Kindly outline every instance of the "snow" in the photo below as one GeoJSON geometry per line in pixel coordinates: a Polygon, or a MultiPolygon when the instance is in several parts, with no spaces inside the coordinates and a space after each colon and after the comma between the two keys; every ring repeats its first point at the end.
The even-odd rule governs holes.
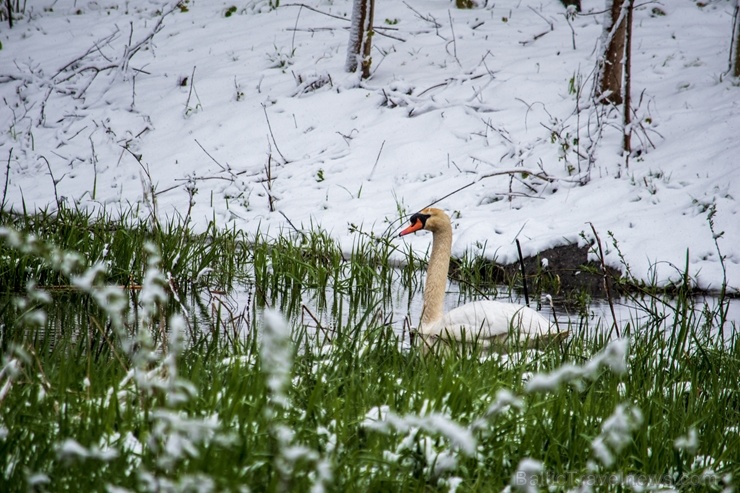
{"type": "Polygon", "coordinates": [[[678,450],[686,450],[691,454],[695,454],[698,448],[699,444],[698,433],[693,426],[688,429],[687,435],[676,438],[674,442],[674,447],[678,450]]]}
{"type": "MultiPolygon", "coordinates": [[[[635,10],[633,53],[634,146],[639,150],[626,169],[620,151],[622,114],[589,105],[605,2],[584,2],[584,12],[569,21],[558,1],[489,2],[473,10],[455,10],[449,2],[428,2],[413,7],[405,2],[380,2],[376,5],[372,77],[362,82],[344,71],[351,0],[308,0],[305,8],[284,2],[274,11],[267,1],[250,1],[226,18],[229,2],[185,2],[183,10],[163,1],[140,2],[43,0],[29,7],[12,29],[0,26],[0,160],[7,183],[2,195],[6,209],[56,207],[57,202],[115,212],[138,204],[141,214],[184,215],[192,201],[191,220],[198,229],[214,218],[219,226],[278,232],[319,224],[351,250],[350,222],[378,234],[390,234],[401,224],[397,212],[410,213],[446,196],[438,205],[452,214],[456,236],[453,253],[480,252],[504,262],[515,261],[517,237],[526,256],[568,242],[592,241],[591,222],[605,244],[608,264],[623,267],[607,233],[612,232],[634,275],[662,283],[679,279],[688,254],[689,272],[699,287],[718,290],[724,275],[706,214],[716,207],[714,222],[730,288],[740,288],[740,231],[738,227],[740,88],[727,74],[734,3],[724,0],[648,3],[635,10]],[[519,167],[546,174],[551,180],[494,173],[519,167]]],[[[420,235],[404,240],[423,253],[432,238],[420,235]]]]}
{"type": "Polygon", "coordinates": [[[528,393],[547,392],[557,391],[563,384],[570,383],[577,385],[583,379],[593,380],[599,376],[603,368],[609,368],[614,374],[624,374],[627,370],[627,358],[629,346],[629,338],[612,340],[603,350],[598,353],[582,366],[566,363],[549,373],[541,373],[533,375],[526,383],[525,388],[528,393]]]}
{"type": "Polygon", "coordinates": [[[285,390],[289,386],[292,368],[292,362],[291,327],[279,312],[268,308],[263,314],[264,324],[263,335],[260,339],[261,350],[260,355],[273,402],[279,407],[285,408],[289,407],[289,399],[285,390]]]}
{"type": "Polygon", "coordinates": [[[413,449],[413,444],[416,440],[416,436],[419,429],[435,434],[440,434],[449,440],[451,445],[468,456],[472,456],[476,451],[477,442],[471,431],[455,422],[447,416],[439,413],[422,413],[418,416],[411,414],[400,416],[391,411],[387,405],[374,407],[366,413],[365,419],[360,425],[366,428],[383,432],[390,430],[401,432],[409,432],[408,437],[412,444],[409,448],[413,449]]]}
{"type": "Polygon", "coordinates": [[[632,433],[641,425],[643,420],[641,412],[638,408],[623,404],[618,404],[615,409],[612,415],[605,419],[602,425],[602,429],[600,434],[592,440],[591,445],[594,455],[604,466],[608,467],[612,466],[615,460],[615,455],[622,451],[632,440],[632,433]]]}
{"type": "Polygon", "coordinates": [[[116,449],[105,447],[101,449],[94,446],[88,449],[75,440],[67,437],[62,443],[57,446],[57,454],[60,459],[66,460],[91,458],[103,461],[110,461],[118,457],[118,452],[116,449]]]}
{"type": "Polygon", "coordinates": [[[510,483],[514,491],[520,491],[524,493],[535,493],[539,491],[538,483],[543,483],[541,476],[544,469],[542,462],[529,458],[524,458],[519,463],[510,483]]]}

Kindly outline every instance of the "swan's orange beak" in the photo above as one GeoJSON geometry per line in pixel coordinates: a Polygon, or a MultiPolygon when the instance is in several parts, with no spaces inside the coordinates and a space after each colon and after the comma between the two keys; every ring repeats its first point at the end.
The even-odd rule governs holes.
{"type": "Polygon", "coordinates": [[[416,218],[412,217],[412,222],[410,226],[400,232],[398,236],[403,236],[414,232],[419,230],[423,228],[424,224],[420,218],[416,217],[416,218]]]}

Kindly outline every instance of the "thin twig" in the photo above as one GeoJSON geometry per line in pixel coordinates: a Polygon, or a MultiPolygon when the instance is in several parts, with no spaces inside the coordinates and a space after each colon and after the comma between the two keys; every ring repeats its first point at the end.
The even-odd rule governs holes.
{"type": "Polygon", "coordinates": [[[553,319],[556,330],[557,333],[561,333],[561,332],[558,321],[553,299],[551,295],[547,294],[545,296],[550,306],[553,319]]]}
{"type": "Polygon", "coordinates": [[[550,31],[554,31],[554,23],[550,20],[549,20],[545,17],[533,7],[529,6],[528,8],[542,19],[549,25],[550,29],[550,31]]]}
{"type": "Polygon", "coordinates": [[[453,79],[448,79],[447,81],[437,84],[433,85],[417,94],[417,97],[419,97],[431,90],[441,87],[447,86],[452,80],[453,79]]]}
{"type": "Polygon", "coordinates": [[[465,185],[464,185],[453,191],[434,201],[425,207],[430,207],[455,194],[475,184],[484,179],[504,175],[531,175],[549,182],[562,181],[562,178],[553,177],[539,172],[526,169],[515,169],[511,170],[505,170],[483,175],[465,185]]]}
{"type": "MultiPolygon", "coordinates": [[[[99,44],[108,44],[119,35],[119,29],[116,25],[116,30],[111,34],[107,37],[102,39],[95,42],[93,46],[89,48],[86,52],[74,59],[69,62],[59,69],[50,79],[55,79],[64,72],[71,67],[76,65],[80,62],[86,57],[94,51],[100,52],[99,44]]],[[[109,62],[112,60],[108,60],[109,62]]]]}
{"type": "MultiPolygon", "coordinates": [[[[566,21],[571,31],[572,47],[575,52],[576,48],[576,34],[571,21],[571,16],[567,11],[564,15],[566,21]]],[[[575,14],[574,13],[573,18],[575,18],[575,14]]]]}
{"type": "Polygon", "coordinates": [[[304,303],[301,307],[302,313],[308,314],[308,315],[315,323],[317,328],[324,334],[325,340],[332,342],[332,337],[329,332],[330,329],[325,328],[318,319],[304,303]]]}
{"type": "MultiPolygon", "coordinates": [[[[102,55],[100,48],[100,42],[97,42],[83,54],[65,65],[51,78],[56,85],[92,70],[93,74],[89,81],[80,89],[73,89],[72,93],[79,100],[101,72],[117,69],[124,73],[128,70],[130,61],[136,54],[142,48],[163,28],[163,23],[165,18],[177,9],[179,1],[175,1],[165,10],[161,13],[156,23],[149,33],[136,43],[132,45],[133,29],[133,23],[131,26],[129,38],[129,42],[124,48],[123,53],[116,62],[100,67],[93,65],[87,65],[71,71],[72,73],[61,79],[57,80],[59,76],[76,66],[92,53],[97,52],[110,62],[110,59],[102,55]]],[[[118,35],[119,30],[116,26],[116,31],[102,41],[107,44],[118,35]]]]}
{"type": "Polygon", "coordinates": [[[318,9],[302,3],[290,3],[281,5],[281,7],[299,7],[307,9],[326,16],[340,20],[349,22],[350,20],[349,18],[336,15],[325,12],[318,9]]]}
{"type": "Polygon", "coordinates": [[[196,68],[196,66],[193,66],[193,67],[190,80],[190,87],[188,96],[185,105],[185,114],[187,115],[189,111],[189,104],[192,94],[194,86],[194,76],[196,68]]]}
{"type": "Polygon", "coordinates": [[[529,306],[529,297],[526,276],[526,271],[522,252],[519,240],[516,237],[515,241],[517,248],[522,278],[523,292],[526,306],[529,306]]]}
{"type": "Polygon", "coordinates": [[[278,211],[284,218],[288,223],[297,233],[301,234],[304,239],[306,238],[306,234],[299,230],[292,222],[282,211],[278,211]]]}
{"type": "Polygon", "coordinates": [[[291,53],[294,53],[295,47],[295,38],[298,24],[301,12],[302,12],[304,6],[302,5],[301,4],[298,12],[293,30],[291,42],[291,53]]]}
{"type": "Polygon", "coordinates": [[[613,320],[613,329],[616,331],[617,337],[621,337],[617,321],[616,312],[615,314],[614,304],[608,281],[606,264],[601,242],[600,238],[592,222],[589,222],[597,243],[603,279],[603,283],[613,320]]]}
{"type": "Polygon", "coordinates": [[[6,201],[6,197],[9,181],[10,166],[12,157],[13,148],[11,147],[9,151],[6,169],[6,175],[5,182],[3,190],[2,202],[0,204],[0,216],[4,215],[6,201]]]}
{"type": "Polygon", "coordinates": [[[384,140],[381,145],[374,164],[368,179],[369,182],[372,178],[376,168],[379,161],[379,159],[385,144],[385,140],[384,140]]]}
{"type": "Polygon", "coordinates": [[[451,14],[451,12],[448,8],[448,15],[450,26],[452,37],[453,51],[453,55],[458,64],[458,65],[462,66],[457,56],[456,38],[454,30],[454,25],[451,14]]]}
{"type": "MultiPolygon", "coordinates": [[[[130,154],[137,162],[146,176],[149,184],[144,183],[144,178],[141,177],[145,201],[147,193],[151,195],[151,203],[146,203],[150,207],[151,217],[155,227],[161,231],[161,225],[158,218],[158,210],[157,197],[158,193],[155,188],[148,165],[146,165],[142,160],[142,155],[134,153],[129,147],[127,142],[127,145],[121,147],[130,154]]],[[[179,187],[179,185],[175,185],[169,189],[165,190],[166,191],[179,187]]]]}
{"type": "MultiPolygon", "coordinates": [[[[40,158],[44,160],[46,164],[48,171],[53,183],[55,199],[58,208],[60,208],[60,204],[59,197],[57,191],[57,185],[61,179],[57,181],[54,176],[49,162],[45,157],[46,156],[40,156],[40,158]]],[[[65,176],[63,175],[62,179],[65,176]]]]}
{"type": "MultiPolygon", "coordinates": [[[[329,31],[342,30],[346,31],[350,28],[345,26],[346,27],[319,27],[297,28],[287,28],[286,31],[299,32],[306,32],[313,33],[325,31],[329,31]]],[[[378,26],[373,28],[373,33],[378,35],[401,42],[405,42],[408,40],[383,32],[392,28],[382,26],[378,26]]]]}
{"type": "Polygon", "coordinates": [[[229,171],[229,170],[219,163],[205,148],[201,145],[197,139],[194,139],[196,143],[211,160],[221,168],[221,170],[225,172],[229,171]]]}
{"type": "Polygon", "coordinates": [[[431,14],[427,17],[423,16],[420,12],[415,9],[408,3],[404,0],[404,5],[412,11],[418,17],[423,20],[430,23],[437,29],[441,27],[441,26],[431,14]]]}
{"type": "Polygon", "coordinates": [[[111,351],[111,353],[118,362],[121,367],[124,371],[128,370],[128,367],[118,353],[116,347],[113,343],[108,336],[106,332],[100,324],[98,320],[92,316],[89,316],[88,319],[91,325],[97,329],[100,333],[111,351]]]}
{"type": "Polygon", "coordinates": [[[268,161],[265,165],[264,169],[266,177],[266,181],[267,185],[263,185],[267,193],[268,199],[269,211],[274,213],[275,209],[274,202],[275,200],[272,191],[272,179],[273,181],[272,172],[272,168],[271,164],[272,162],[272,158],[271,153],[268,157],[268,161]]]}
{"type": "Polygon", "coordinates": [[[282,153],[279,148],[275,139],[273,132],[268,115],[266,109],[266,105],[262,103],[263,110],[266,120],[271,138],[276,150],[286,164],[289,162],[282,153]]]}

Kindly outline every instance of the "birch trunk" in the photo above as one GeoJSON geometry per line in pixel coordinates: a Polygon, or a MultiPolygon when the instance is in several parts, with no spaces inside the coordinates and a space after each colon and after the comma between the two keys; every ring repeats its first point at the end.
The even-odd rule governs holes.
{"type": "Polygon", "coordinates": [[[622,88],[623,74],[623,65],[625,54],[626,24],[626,13],[624,7],[627,0],[611,0],[611,6],[607,3],[608,11],[604,26],[603,43],[604,50],[598,88],[599,92],[599,100],[604,104],[622,104],[623,100],[622,88]]]}
{"type": "Polygon", "coordinates": [[[631,106],[631,56],[632,34],[632,27],[634,0],[625,0],[627,8],[626,18],[624,23],[626,27],[625,32],[624,71],[624,81],[622,94],[623,104],[623,149],[625,156],[625,168],[629,168],[629,158],[632,151],[631,140],[632,129],[631,106]]]}
{"type": "Polygon", "coordinates": [[[731,74],[735,77],[740,77],[740,0],[736,0],[733,24],[733,32],[731,49],[730,66],[731,74]]]}
{"type": "Polygon", "coordinates": [[[363,78],[368,78],[370,74],[371,58],[371,40],[373,33],[374,0],[354,0],[353,4],[351,21],[350,36],[345,67],[346,72],[356,72],[360,66],[363,78]]]}

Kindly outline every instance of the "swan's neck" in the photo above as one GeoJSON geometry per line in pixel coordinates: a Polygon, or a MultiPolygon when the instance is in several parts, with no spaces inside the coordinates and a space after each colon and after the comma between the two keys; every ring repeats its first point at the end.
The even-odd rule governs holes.
{"type": "Polygon", "coordinates": [[[441,319],[444,314],[444,302],[451,251],[452,241],[452,232],[450,227],[433,232],[432,250],[428,265],[426,282],[424,292],[424,302],[420,327],[428,326],[441,319]]]}

